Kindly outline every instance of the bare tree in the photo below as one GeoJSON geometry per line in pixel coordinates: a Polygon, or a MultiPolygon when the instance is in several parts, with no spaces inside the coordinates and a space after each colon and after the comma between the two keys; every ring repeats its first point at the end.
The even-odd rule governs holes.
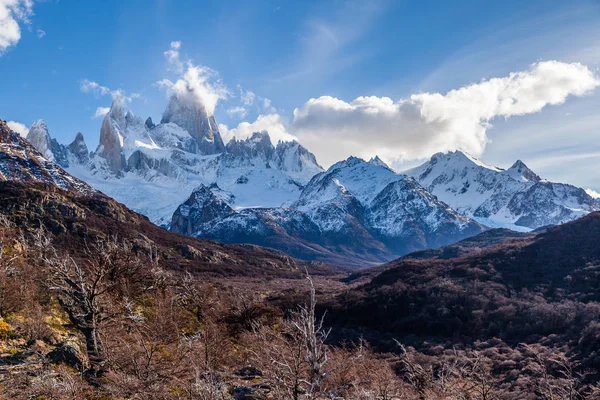
{"type": "Polygon", "coordinates": [[[324,315],[318,319],[316,315],[316,291],[312,278],[307,274],[306,278],[309,288],[309,297],[307,305],[299,307],[284,324],[282,332],[263,328],[257,331],[261,347],[257,354],[259,362],[267,360],[270,378],[280,396],[296,400],[300,399],[327,398],[339,398],[342,392],[361,383],[354,379],[337,380],[332,379],[337,372],[360,360],[363,356],[362,347],[352,352],[345,352],[339,351],[334,360],[330,359],[331,350],[326,342],[332,329],[324,328],[324,315]]]}
{"type": "Polygon", "coordinates": [[[538,347],[525,344],[522,344],[523,349],[534,360],[534,370],[539,375],[535,387],[536,392],[542,399],[553,400],[575,400],[584,398],[581,393],[582,385],[582,376],[576,370],[578,364],[569,360],[563,353],[544,354],[538,347]]]}
{"type": "Polygon", "coordinates": [[[101,372],[107,357],[101,336],[101,328],[110,319],[117,315],[113,299],[130,295],[134,296],[151,287],[152,280],[148,276],[144,262],[134,255],[131,246],[112,238],[105,240],[99,240],[86,248],[86,263],[80,263],[70,256],[59,256],[47,234],[42,229],[35,233],[34,243],[45,248],[41,254],[48,273],[48,287],[56,296],[60,305],[67,314],[71,323],[83,334],[90,366],[89,374],[96,375],[101,372]]]}
{"type": "Polygon", "coordinates": [[[71,322],[84,336],[88,358],[91,365],[90,371],[94,375],[101,371],[105,360],[105,353],[100,335],[100,326],[111,316],[102,301],[106,295],[109,288],[106,284],[107,271],[102,269],[84,269],[70,257],[54,257],[47,260],[47,264],[50,273],[49,284],[49,289],[55,293],[60,305],[68,315],[71,322]]]}

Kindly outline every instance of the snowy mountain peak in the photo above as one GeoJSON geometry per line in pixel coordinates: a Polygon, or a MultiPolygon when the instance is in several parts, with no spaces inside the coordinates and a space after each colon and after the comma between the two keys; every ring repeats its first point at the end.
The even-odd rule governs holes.
{"type": "Polygon", "coordinates": [[[587,188],[589,189],[585,189],[585,191],[591,198],[596,199],[600,199],[600,193],[595,191],[596,190],[591,189],[587,188]]]}
{"type": "Polygon", "coordinates": [[[277,165],[279,169],[286,172],[296,179],[302,182],[307,182],[315,175],[323,171],[323,169],[318,163],[314,154],[296,141],[286,141],[288,142],[279,141],[275,149],[277,165]]]}
{"type": "Polygon", "coordinates": [[[541,181],[541,178],[536,174],[524,163],[520,160],[517,160],[507,171],[512,177],[518,180],[521,180],[537,182],[541,181]]]}
{"type": "Polygon", "coordinates": [[[226,145],[226,152],[233,155],[244,158],[260,158],[268,161],[271,159],[275,151],[275,149],[271,142],[268,132],[265,131],[253,133],[251,137],[239,141],[234,138],[226,145]]]}
{"type": "Polygon", "coordinates": [[[199,103],[194,96],[184,96],[177,94],[173,94],[170,99],[167,107],[162,117],[161,123],[174,123],[188,132],[196,141],[196,153],[206,155],[222,153],[225,148],[216,122],[213,115],[209,115],[205,106],[199,103]]]}
{"type": "Polygon", "coordinates": [[[89,151],[82,133],[78,132],[74,140],[67,147],[68,151],[76,161],[78,163],[83,165],[88,163],[89,159],[89,151]]]}
{"type": "Polygon", "coordinates": [[[340,161],[332,165],[327,171],[331,171],[339,169],[350,168],[354,167],[358,165],[367,164],[367,163],[368,162],[361,158],[353,156],[349,156],[346,160],[340,161]]]}
{"type": "Polygon", "coordinates": [[[452,166],[456,168],[460,168],[467,167],[471,168],[475,166],[485,168],[494,171],[501,171],[502,169],[489,165],[480,160],[475,157],[470,155],[467,153],[458,150],[456,151],[452,151],[445,153],[440,152],[435,154],[431,157],[430,163],[433,164],[439,163],[443,163],[448,166],[452,166]]]}
{"type": "Polygon", "coordinates": [[[463,215],[474,218],[480,223],[494,227],[504,227],[516,230],[535,229],[542,226],[567,222],[593,211],[600,210],[600,203],[582,189],[569,185],[543,181],[520,160],[507,170],[490,166],[473,157],[460,152],[437,153],[427,162],[418,167],[405,171],[408,175],[413,176],[422,186],[463,215]]]}
{"type": "Polygon", "coordinates": [[[378,166],[384,167],[391,170],[391,169],[384,161],[379,158],[379,156],[374,156],[376,157],[372,157],[368,162],[373,165],[378,166]]]}
{"type": "Polygon", "coordinates": [[[33,123],[26,137],[29,142],[47,159],[54,162],[54,156],[51,150],[52,146],[51,139],[48,131],[48,127],[46,123],[43,119],[41,119],[33,123]]]}

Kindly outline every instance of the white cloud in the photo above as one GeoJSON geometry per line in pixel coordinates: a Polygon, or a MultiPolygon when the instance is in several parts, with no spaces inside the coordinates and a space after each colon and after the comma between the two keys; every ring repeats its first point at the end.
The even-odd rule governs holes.
{"type": "Polygon", "coordinates": [[[81,92],[86,93],[90,93],[97,97],[109,95],[114,99],[120,98],[127,102],[131,102],[135,99],[141,98],[141,95],[137,93],[131,93],[130,95],[126,95],[122,89],[117,89],[113,90],[94,81],[92,81],[85,79],[80,82],[80,88],[81,92]]]}
{"type": "Polygon", "coordinates": [[[25,138],[29,132],[29,128],[25,125],[19,122],[13,121],[7,121],[7,124],[10,129],[16,132],[25,138]]]}
{"type": "Polygon", "coordinates": [[[184,69],[184,65],[180,59],[180,55],[179,51],[181,47],[181,41],[173,41],[170,45],[170,49],[164,52],[165,57],[166,57],[170,64],[174,69],[178,73],[183,73],[184,69]]]}
{"type": "Polygon", "coordinates": [[[36,33],[37,37],[41,39],[42,38],[46,35],[46,32],[45,31],[41,29],[37,29],[36,33]]]}
{"type": "Polygon", "coordinates": [[[270,99],[268,98],[262,98],[263,104],[263,109],[266,113],[273,114],[271,113],[275,113],[278,111],[272,105],[272,103],[270,99]]]}
{"type": "Polygon", "coordinates": [[[513,73],[505,77],[486,80],[448,92],[444,95],[439,93],[420,93],[398,101],[385,97],[359,97],[350,102],[327,96],[311,99],[302,106],[294,111],[294,119],[288,131],[300,139],[326,165],[351,155],[369,157],[378,154],[389,161],[400,159],[423,159],[436,152],[460,149],[479,156],[488,142],[487,131],[495,117],[506,117],[536,113],[546,106],[564,103],[569,95],[581,96],[590,92],[600,84],[600,80],[584,65],[577,63],[570,64],[554,61],[534,63],[529,70],[513,73]]]}
{"type": "Polygon", "coordinates": [[[96,96],[101,96],[106,95],[111,93],[111,91],[108,87],[100,85],[96,82],[88,80],[89,79],[85,79],[80,82],[80,90],[85,93],[92,93],[96,96]]]}
{"type": "Polygon", "coordinates": [[[285,141],[298,140],[295,136],[291,135],[286,128],[286,122],[283,117],[277,114],[267,114],[265,115],[259,115],[256,121],[252,123],[244,122],[240,123],[236,128],[230,129],[225,125],[220,124],[219,129],[225,141],[229,141],[234,136],[238,139],[244,139],[250,137],[255,132],[267,131],[269,133],[272,143],[275,144],[280,141],[285,141]]]}
{"type": "Polygon", "coordinates": [[[110,107],[98,107],[95,112],[94,116],[91,118],[101,118],[103,117],[110,111],[110,107]]]}
{"type": "Polygon", "coordinates": [[[240,98],[243,104],[247,106],[248,106],[252,105],[256,97],[255,93],[251,91],[243,91],[240,87],[240,98]]]}
{"type": "Polygon", "coordinates": [[[233,107],[228,109],[227,112],[231,118],[236,116],[239,118],[244,118],[247,114],[247,109],[243,107],[237,106],[238,107],[233,107]]]}
{"type": "Polygon", "coordinates": [[[209,115],[214,115],[214,111],[216,106],[219,101],[226,98],[228,94],[227,89],[218,78],[218,74],[210,68],[202,66],[194,65],[191,60],[182,61],[180,55],[181,42],[171,42],[171,48],[164,53],[169,63],[179,75],[178,79],[174,82],[168,79],[164,79],[157,82],[158,87],[166,88],[169,94],[176,93],[181,100],[203,105],[209,115]]]}
{"type": "Polygon", "coordinates": [[[29,18],[33,13],[32,9],[33,5],[33,0],[0,0],[0,55],[11,47],[16,45],[21,38],[21,30],[19,24],[21,22],[29,25],[29,18]]]}

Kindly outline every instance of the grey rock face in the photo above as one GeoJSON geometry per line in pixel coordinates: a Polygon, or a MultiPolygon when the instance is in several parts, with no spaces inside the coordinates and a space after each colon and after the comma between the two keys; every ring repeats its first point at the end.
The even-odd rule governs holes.
{"type": "Polygon", "coordinates": [[[0,181],[15,181],[27,183],[42,183],[55,186],[64,190],[69,190],[75,193],[86,194],[96,192],[92,187],[65,172],[56,162],[50,160],[33,147],[31,143],[24,139],[18,134],[10,130],[4,121],[0,121],[0,181]]]}
{"type": "Polygon", "coordinates": [[[156,125],[153,122],[151,117],[148,117],[145,122],[145,126],[149,129],[153,129],[156,125]]]}
{"type": "Polygon", "coordinates": [[[55,364],[64,364],[77,370],[82,371],[86,363],[86,358],[82,351],[73,343],[66,343],[60,345],[55,349],[46,355],[49,361],[55,364]]]}
{"type": "Polygon", "coordinates": [[[52,147],[51,140],[48,130],[48,126],[44,120],[41,119],[33,123],[26,137],[33,147],[38,150],[41,154],[49,160],[54,162],[54,157],[51,148],[52,147]]]}
{"type": "Polygon", "coordinates": [[[118,176],[124,168],[126,161],[122,151],[122,139],[126,126],[125,113],[122,99],[115,99],[110,110],[106,115],[103,121],[100,134],[100,142],[96,154],[105,159],[107,165],[112,173],[118,176]]]}
{"type": "Polygon", "coordinates": [[[161,123],[174,123],[187,131],[196,141],[196,153],[206,155],[222,153],[225,147],[220,134],[217,123],[212,115],[208,115],[206,108],[202,105],[186,99],[182,99],[174,94],[171,98],[162,118],[161,123]]]}
{"type": "Polygon", "coordinates": [[[171,224],[171,231],[189,235],[191,235],[196,232],[205,230],[205,225],[220,220],[224,219],[235,214],[234,210],[222,200],[217,198],[208,187],[202,185],[193,191],[188,200],[178,207],[173,216],[171,224]]]}
{"type": "Polygon", "coordinates": [[[89,151],[84,138],[83,134],[79,132],[76,136],[72,143],[67,146],[67,150],[78,163],[84,165],[89,162],[89,151]]]}

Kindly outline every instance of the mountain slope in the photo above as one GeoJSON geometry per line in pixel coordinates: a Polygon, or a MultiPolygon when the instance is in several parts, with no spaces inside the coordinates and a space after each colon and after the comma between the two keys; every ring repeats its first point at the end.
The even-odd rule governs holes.
{"type": "MultiPolygon", "coordinates": [[[[54,185],[64,190],[68,190],[82,194],[90,194],[96,192],[93,188],[84,182],[66,173],[61,167],[51,160],[49,160],[18,134],[10,129],[4,121],[0,120],[0,181],[16,181],[28,184],[31,183],[40,183],[54,185]]],[[[39,122],[33,125],[36,130],[45,128],[45,123],[39,122]]],[[[42,141],[45,144],[51,141],[42,141]]]]}
{"type": "Polygon", "coordinates": [[[554,183],[542,179],[519,160],[507,170],[490,166],[462,152],[437,153],[428,162],[405,173],[412,176],[426,189],[462,214],[490,226],[506,227],[514,229],[534,229],[544,226],[564,223],[573,220],[591,212],[600,210],[600,199],[595,198],[584,190],[568,184],[554,183]]]}

